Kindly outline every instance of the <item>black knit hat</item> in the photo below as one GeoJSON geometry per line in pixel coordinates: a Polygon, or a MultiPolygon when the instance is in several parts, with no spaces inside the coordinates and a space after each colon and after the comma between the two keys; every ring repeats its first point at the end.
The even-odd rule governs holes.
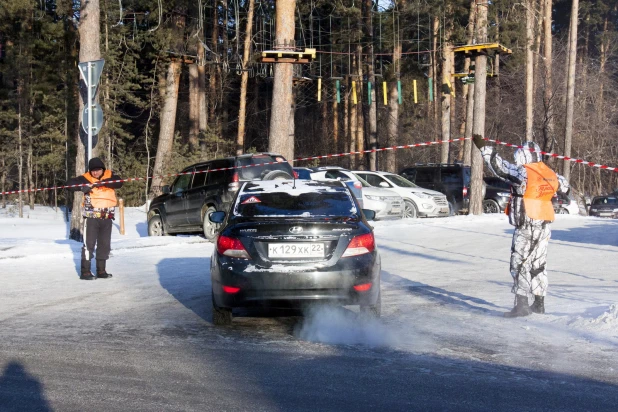
{"type": "Polygon", "coordinates": [[[100,158],[91,158],[88,164],[88,168],[89,172],[96,169],[101,169],[105,170],[105,166],[103,162],[100,158]]]}

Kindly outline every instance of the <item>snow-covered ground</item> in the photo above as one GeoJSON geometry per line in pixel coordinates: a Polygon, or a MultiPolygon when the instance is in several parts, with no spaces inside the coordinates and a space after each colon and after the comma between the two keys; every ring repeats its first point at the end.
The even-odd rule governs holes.
{"type": "MultiPolygon", "coordinates": [[[[512,307],[511,278],[508,271],[512,229],[503,215],[485,215],[383,222],[373,222],[382,259],[383,317],[378,321],[356,317],[356,310],[318,309],[287,331],[289,324],[257,317],[235,318],[233,326],[248,338],[322,351],[333,345],[355,345],[400,353],[479,361],[534,370],[557,372],[618,384],[618,221],[559,214],[554,224],[549,250],[549,292],[546,302],[547,314],[507,320],[501,314],[512,307]]],[[[78,279],[80,243],[67,240],[67,224],[61,211],[37,205],[34,211],[25,208],[23,220],[14,216],[14,210],[0,209],[0,323],[8,327],[2,335],[16,342],[36,332],[41,340],[65,339],[79,341],[84,335],[104,339],[99,332],[113,329],[115,333],[125,333],[129,342],[135,330],[154,336],[164,330],[168,339],[174,339],[173,328],[190,324],[192,328],[211,327],[205,302],[209,302],[209,259],[214,246],[199,236],[147,237],[144,208],[128,208],[125,216],[126,234],[120,236],[116,220],[108,271],[114,274],[114,279],[85,282],[78,279]]]]}

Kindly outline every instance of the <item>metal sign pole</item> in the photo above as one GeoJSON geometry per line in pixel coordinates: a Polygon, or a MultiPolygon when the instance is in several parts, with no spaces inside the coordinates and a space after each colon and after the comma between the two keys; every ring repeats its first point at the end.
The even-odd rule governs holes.
{"type": "Polygon", "coordinates": [[[87,83],[88,90],[87,91],[88,123],[87,131],[88,137],[88,147],[87,149],[88,159],[89,162],[92,157],[92,136],[93,114],[93,107],[92,84],[92,69],[93,65],[89,62],[87,66],[87,74],[88,78],[87,83]]]}

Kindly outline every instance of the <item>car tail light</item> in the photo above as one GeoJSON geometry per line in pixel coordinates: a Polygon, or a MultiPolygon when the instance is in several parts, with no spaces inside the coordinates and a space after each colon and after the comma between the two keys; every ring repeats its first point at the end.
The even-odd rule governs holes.
{"type": "Polygon", "coordinates": [[[227,286],[223,286],[223,292],[230,294],[234,294],[239,292],[240,290],[240,288],[239,287],[227,286]]]}
{"type": "Polygon", "coordinates": [[[293,174],[294,178],[298,179],[299,178],[299,174],[295,171],[293,171],[293,174]]]}
{"type": "Polygon", "coordinates": [[[462,192],[464,197],[466,197],[468,193],[468,189],[467,187],[463,187],[463,188],[462,192]]]}
{"type": "Polygon", "coordinates": [[[240,186],[240,180],[238,172],[235,172],[232,177],[231,183],[229,183],[228,188],[228,190],[233,191],[238,190],[240,186]]]}
{"type": "Polygon", "coordinates": [[[356,181],[355,180],[354,184],[353,184],[356,189],[362,189],[362,184],[360,182],[356,181]]]}
{"type": "Polygon", "coordinates": [[[364,283],[366,284],[354,285],[353,287],[356,291],[360,292],[364,292],[370,290],[372,286],[372,283],[364,283]]]}
{"type": "Polygon", "coordinates": [[[247,259],[251,259],[249,255],[239,239],[229,237],[220,235],[217,241],[217,250],[220,254],[231,257],[247,259]]]}
{"type": "Polygon", "coordinates": [[[347,257],[360,255],[372,252],[375,248],[375,242],[373,233],[369,233],[367,234],[361,235],[354,237],[348,246],[342,257],[347,257]]]}

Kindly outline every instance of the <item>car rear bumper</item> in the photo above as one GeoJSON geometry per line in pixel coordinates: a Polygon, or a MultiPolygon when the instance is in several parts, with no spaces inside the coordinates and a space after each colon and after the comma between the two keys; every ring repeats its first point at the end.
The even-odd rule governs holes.
{"type": "Polygon", "coordinates": [[[213,256],[214,265],[211,269],[213,295],[217,306],[227,308],[260,306],[275,307],[296,307],[313,302],[330,302],[340,304],[373,304],[377,301],[380,285],[380,262],[377,253],[354,257],[343,258],[344,262],[329,268],[321,268],[313,266],[299,266],[293,267],[274,264],[271,268],[261,267],[250,261],[217,256],[213,256]],[[360,292],[355,290],[353,286],[371,283],[370,290],[360,292]],[[222,286],[231,286],[241,289],[235,293],[225,293],[222,286]]]}

